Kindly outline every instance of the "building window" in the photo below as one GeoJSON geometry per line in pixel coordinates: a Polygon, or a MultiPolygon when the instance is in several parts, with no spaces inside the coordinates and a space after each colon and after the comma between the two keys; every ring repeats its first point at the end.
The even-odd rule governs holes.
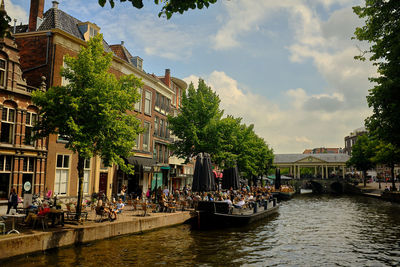
{"type": "MultiPolygon", "coordinates": [[[[61,78],[61,86],[65,86],[69,84],[70,83],[69,79],[68,79],[63,76],[61,78]]],[[[63,58],[63,66],[61,66],[65,69],[69,69],[69,68],[63,58]]]]}
{"type": "Polygon", "coordinates": [[[98,31],[92,27],[90,27],[90,33],[89,31],[90,38],[91,38],[97,35],[98,31]]]}
{"type": "Polygon", "coordinates": [[[147,91],[145,91],[145,111],[144,109],[145,114],[150,115],[151,115],[151,100],[152,96],[151,92],[147,91]]]}
{"type": "Polygon", "coordinates": [[[167,98],[166,101],[167,99],[166,108],[166,113],[169,114],[170,113],[171,101],[171,100],[167,98]]]}
{"type": "Polygon", "coordinates": [[[175,85],[173,87],[174,94],[172,98],[172,103],[175,107],[176,105],[176,101],[177,93],[177,89],[175,85]]]}
{"type": "Polygon", "coordinates": [[[162,118],[160,121],[160,136],[163,137],[164,137],[164,121],[162,118]]]}
{"type": "Polygon", "coordinates": [[[161,98],[161,113],[164,114],[165,114],[165,110],[166,98],[167,97],[163,96],[161,98]]]}
{"type": "Polygon", "coordinates": [[[1,135],[0,140],[1,142],[6,143],[12,144],[13,142],[13,135],[15,120],[15,109],[4,107],[2,111],[1,135]]]}
{"type": "MultiPolygon", "coordinates": [[[[85,159],[84,164],[84,171],[83,188],[83,192],[84,194],[88,194],[89,192],[89,188],[90,174],[91,160],[89,159],[85,159]]],[[[78,182],[79,184],[79,179],[78,182]]]]}
{"type": "Polygon", "coordinates": [[[24,157],[23,164],[23,171],[26,172],[33,172],[34,170],[34,158],[30,157],[26,157],[25,159],[24,157]]]}
{"type": "Polygon", "coordinates": [[[141,112],[142,96],[142,90],[143,92],[142,88],[139,88],[138,91],[139,95],[139,99],[138,102],[135,103],[134,108],[136,111],[141,112]]]}
{"type": "Polygon", "coordinates": [[[158,126],[159,122],[159,118],[157,117],[155,117],[154,133],[155,136],[158,136],[159,132],[159,124],[158,126]]]}
{"type": "Polygon", "coordinates": [[[161,97],[159,93],[156,93],[156,97],[155,108],[156,111],[160,112],[160,101],[161,97]]]}
{"type": "Polygon", "coordinates": [[[166,163],[167,165],[168,161],[168,149],[165,145],[164,150],[164,163],[166,163]]]}
{"type": "Polygon", "coordinates": [[[13,157],[9,156],[0,155],[0,199],[8,199],[10,191],[11,177],[11,170],[12,158],[13,157]]]}
{"type": "Polygon", "coordinates": [[[135,145],[134,148],[138,150],[139,150],[140,146],[140,134],[137,134],[135,141],[135,145]]]}
{"type": "Polygon", "coordinates": [[[70,155],[57,155],[56,172],[54,191],[55,194],[63,195],[67,194],[68,180],[69,175],[70,155]]]}
{"type": "Polygon", "coordinates": [[[26,113],[25,130],[25,144],[28,145],[34,146],[34,141],[32,140],[33,134],[33,127],[37,119],[37,115],[36,113],[28,112],[26,113]]]}
{"type": "Polygon", "coordinates": [[[167,121],[165,123],[165,136],[166,138],[170,138],[170,136],[169,125],[167,121]]]}
{"type": "Polygon", "coordinates": [[[163,160],[162,145],[159,145],[158,148],[159,149],[158,154],[158,162],[162,163],[163,161],[163,160]]]}
{"type": "Polygon", "coordinates": [[[2,59],[0,59],[0,85],[1,87],[5,87],[6,73],[6,61],[2,59]]]}
{"type": "Polygon", "coordinates": [[[148,122],[144,122],[143,143],[143,150],[148,151],[150,151],[150,123],[148,122]]]}

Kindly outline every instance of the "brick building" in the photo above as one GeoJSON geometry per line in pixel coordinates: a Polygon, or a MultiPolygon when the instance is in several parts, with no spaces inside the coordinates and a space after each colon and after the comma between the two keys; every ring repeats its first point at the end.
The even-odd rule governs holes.
{"type": "MultiPolygon", "coordinates": [[[[171,78],[172,82],[168,85],[168,79],[163,80],[154,75],[150,75],[143,71],[143,61],[140,57],[131,55],[122,42],[117,45],[110,45],[103,39],[104,50],[114,55],[110,72],[118,76],[132,74],[142,79],[144,86],[140,89],[141,99],[135,106],[134,110],[145,131],[137,137],[137,145],[134,149],[135,156],[125,160],[131,164],[135,165],[135,175],[126,174],[119,170],[117,166],[107,167],[103,165],[101,159],[96,157],[89,160],[85,163],[84,194],[88,195],[94,192],[104,192],[108,197],[117,193],[122,185],[128,185],[128,192],[138,192],[143,191],[160,178],[162,185],[169,185],[169,168],[168,164],[169,152],[167,146],[170,141],[166,115],[172,110],[171,102],[178,102],[179,97],[176,93],[175,86],[182,90],[186,89],[186,83],[176,78],[171,78]]],[[[40,82],[37,77],[46,76],[46,87],[64,85],[68,82],[60,76],[60,70],[64,63],[64,55],[75,56],[90,38],[101,31],[100,27],[91,22],[83,22],[67,14],[58,7],[58,2],[53,1],[53,6],[44,13],[44,0],[31,0],[29,24],[18,26],[13,35],[21,51],[21,64],[24,75],[29,83],[37,86],[40,82]]],[[[46,181],[45,188],[63,196],[76,196],[78,183],[77,178],[77,156],[65,147],[65,137],[53,135],[48,138],[48,160],[46,170],[46,181]]]]}
{"type": "MultiPolygon", "coordinates": [[[[38,89],[29,85],[23,78],[20,66],[20,56],[18,48],[13,38],[4,37],[0,39],[0,106],[1,114],[0,137],[0,202],[7,202],[11,188],[15,188],[19,196],[23,196],[26,193],[38,193],[43,191],[46,178],[45,171],[47,152],[47,141],[43,139],[35,141],[29,140],[28,136],[31,136],[33,124],[37,118],[38,108],[31,103],[31,95],[33,91],[38,89]]],[[[45,89],[41,76],[38,76],[35,83],[45,89]]],[[[1,7],[4,11],[4,2],[1,7]]]]}

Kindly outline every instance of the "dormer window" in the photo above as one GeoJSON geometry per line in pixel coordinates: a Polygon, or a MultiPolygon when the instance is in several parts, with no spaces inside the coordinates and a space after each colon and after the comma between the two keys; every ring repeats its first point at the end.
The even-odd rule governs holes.
{"type": "Polygon", "coordinates": [[[83,36],[85,41],[87,41],[91,38],[95,36],[99,33],[100,29],[96,24],[89,22],[83,22],[78,24],[78,27],[83,36]]]}
{"type": "Polygon", "coordinates": [[[90,27],[90,38],[91,38],[97,35],[98,31],[92,27],[90,27]]]}

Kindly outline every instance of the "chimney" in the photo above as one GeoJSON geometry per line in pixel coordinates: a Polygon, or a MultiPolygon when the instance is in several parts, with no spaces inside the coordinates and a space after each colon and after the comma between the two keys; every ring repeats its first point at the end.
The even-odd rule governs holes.
{"type": "Polygon", "coordinates": [[[60,3],[56,1],[52,1],[53,6],[51,7],[54,9],[58,9],[58,4],[60,3]]]}
{"type": "Polygon", "coordinates": [[[121,45],[124,45],[124,41],[121,41],[121,45]]]}
{"type": "Polygon", "coordinates": [[[171,87],[171,80],[170,73],[170,69],[166,69],[165,72],[165,82],[168,87],[171,87]]]}
{"type": "Polygon", "coordinates": [[[44,4],[44,0],[31,0],[30,13],[29,18],[29,22],[28,31],[35,31],[37,30],[37,26],[38,18],[43,19],[44,4]]]}

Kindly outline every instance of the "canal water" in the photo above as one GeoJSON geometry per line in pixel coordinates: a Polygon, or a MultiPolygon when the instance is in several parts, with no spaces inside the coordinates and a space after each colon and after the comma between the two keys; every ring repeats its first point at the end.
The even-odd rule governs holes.
{"type": "Polygon", "coordinates": [[[147,266],[255,266],[400,266],[400,205],[364,197],[321,195],[323,196],[297,196],[291,200],[282,203],[278,214],[272,218],[243,228],[201,231],[191,230],[188,224],[154,231],[139,235],[132,235],[105,240],[79,246],[75,246],[23,257],[3,263],[2,266],[128,266],[132,265],[147,266]]]}

